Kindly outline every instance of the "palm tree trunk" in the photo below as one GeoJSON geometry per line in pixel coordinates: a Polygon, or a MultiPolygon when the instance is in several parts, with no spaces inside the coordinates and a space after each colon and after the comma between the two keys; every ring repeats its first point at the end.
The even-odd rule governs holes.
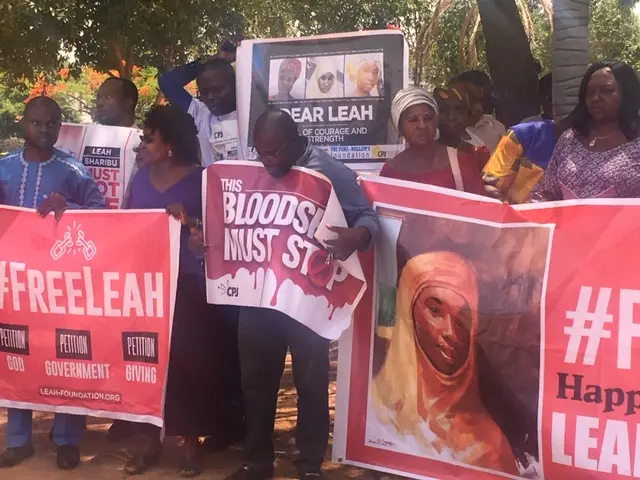
{"type": "Polygon", "coordinates": [[[574,108],[578,101],[579,85],[588,65],[589,37],[588,27],[589,19],[589,0],[554,0],[553,4],[554,8],[554,24],[552,48],[553,94],[554,117],[559,118],[565,117],[574,108]]]}
{"type": "Polygon", "coordinates": [[[515,0],[477,0],[486,42],[486,52],[491,75],[498,96],[497,117],[508,126],[518,123],[525,117],[535,115],[540,112],[540,103],[537,91],[537,77],[535,64],[515,0]]]}

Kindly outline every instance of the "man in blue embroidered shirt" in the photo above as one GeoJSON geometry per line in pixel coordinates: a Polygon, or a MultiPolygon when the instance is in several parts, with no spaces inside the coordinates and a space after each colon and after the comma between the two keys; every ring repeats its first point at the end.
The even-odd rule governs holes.
{"type": "MultiPolygon", "coordinates": [[[[0,161],[0,198],[3,204],[36,209],[42,218],[53,212],[58,221],[66,208],[84,208],[97,209],[105,207],[105,202],[92,176],[77,159],[53,147],[57,140],[61,124],[61,111],[57,103],[49,97],[36,97],[27,103],[21,124],[26,147],[11,153],[0,161]]],[[[0,456],[0,467],[12,467],[32,456],[34,451],[31,441],[32,425],[32,412],[27,410],[8,409],[7,448],[0,456]]],[[[62,469],[74,469],[80,462],[79,444],[85,425],[85,417],[65,414],[56,414],[54,421],[53,439],[57,446],[57,466],[62,469]]]]}

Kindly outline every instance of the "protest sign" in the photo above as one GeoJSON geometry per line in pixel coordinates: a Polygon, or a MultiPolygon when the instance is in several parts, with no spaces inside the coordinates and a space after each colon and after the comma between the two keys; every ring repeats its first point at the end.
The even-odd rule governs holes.
{"type": "Polygon", "coordinates": [[[205,203],[205,237],[209,246],[206,261],[208,303],[270,308],[283,312],[326,338],[335,339],[348,327],[354,309],[366,288],[359,262],[355,254],[343,262],[331,260],[323,246],[325,240],[336,235],[327,229],[327,225],[346,226],[344,215],[330,181],[322,175],[309,169],[295,167],[282,178],[271,177],[259,162],[231,162],[223,161],[206,168],[203,184],[203,196],[205,203]]]}
{"type": "Polygon", "coordinates": [[[640,256],[635,254],[640,200],[588,200],[513,207],[463,193],[388,179],[367,178],[362,185],[380,217],[381,233],[374,251],[360,255],[366,280],[370,286],[356,310],[353,325],[340,340],[333,460],[417,478],[460,478],[606,479],[640,476],[640,431],[637,420],[640,396],[632,370],[639,366],[640,321],[633,320],[640,300],[640,256]]]}
{"type": "Polygon", "coordinates": [[[133,149],[139,145],[141,132],[134,128],[118,127],[93,124],[76,124],[64,123],[61,128],[56,147],[61,150],[72,155],[84,164],[95,179],[100,192],[105,198],[107,208],[121,208],[127,186],[133,174],[136,154],[133,149]]]}
{"type": "Polygon", "coordinates": [[[408,85],[408,50],[401,32],[396,30],[384,30],[282,39],[248,40],[242,42],[237,54],[238,112],[241,158],[254,159],[252,130],[257,118],[270,106],[287,110],[298,124],[300,133],[308,137],[313,144],[323,148],[333,156],[360,170],[380,168],[385,159],[392,157],[402,149],[402,142],[391,122],[390,110],[392,99],[398,91],[408,85]]]}
{"type": "Polygon", "coordinates": [[[0,206],[0,406],[107,417],[162,425],[164,398],[178,266],[180,225],[162,211],[107,211],[95,212],[67,211],[57,225],[52,216],[42,219],[32,210],[0,206]]]}

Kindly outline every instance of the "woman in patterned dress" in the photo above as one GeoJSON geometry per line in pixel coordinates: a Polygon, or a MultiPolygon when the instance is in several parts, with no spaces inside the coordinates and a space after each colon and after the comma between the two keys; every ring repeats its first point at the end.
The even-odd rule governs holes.
{"type": "Polygon", "coordinates": [[[640,84],[635,71],[629,66],[620,62],[597,62],[587,70],[580,87],[578,104],[572,118],[572,127],[561,136],[556,146],[542,182],[531,193],[531,202],[591,198],[636,198],[640,197],[640,84]]]}

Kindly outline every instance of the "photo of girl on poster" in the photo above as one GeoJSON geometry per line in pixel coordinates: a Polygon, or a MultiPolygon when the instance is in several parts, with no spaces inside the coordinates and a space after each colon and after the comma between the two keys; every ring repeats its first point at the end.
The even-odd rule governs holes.
{"type": "Polygon", "coordinates": [[[379,209],[382,228],[387,228],[384,238],[394,238],[394,229],[396,241],[381,244],[376,258],[391,257],[376,273],[378,308],[373,348],[372,371],[366,431],[367,444],[407,454],[499,472],[510,477],[540,478],[537,432],[539,373],[540,301],[550,233],[546,227],[517,226],[505,228],[420,214],[379,209]],[[519,254],[504,259],[500,252],[513,252],[513,244],[522,245],[519,254]],[[486,304],[500,305],[498,310],[488,311],[486,304]],[[406,234],[417,229],[425,234],[419,236],[406,234]],[[527,404],[523,399],[537,399],[527,404]]]}
{"type": "Polygon", "coordinates": [[[376,97],[380,96],[383,89],[383,52],[373,53],[350,55],[345,56],[347,78],[346,97],[376,97]]]}
{"type": "Polygon", "coordinates": [[[379,170],[382,163],[404,148],[391,120],[390,109],[393,96],[408,83],[408,51],[402,32],[389,30],[369,32],[354,32],[306,37],[279,39],[245,40],[238,49],[237,74],[238,120],[242,158],[255,159],[253,128],[259,116],[269,108],[284,109],[298,125],[301,134],[305,135],[313,145],[320,147],[339,160],[361,171],[379,170]]]}
{"type": "Polygon", "coordinates": [[[269,81],[269,101],[284,102],[290,102],[296,99],[304,99],[305,79],[303,72],[306,72],[306,58],[287,58],[285,59],[276,59],[270,61],[269,81]]]}
{"type": "Polygon", "coordinates": [[[334,56],[312,57],[307,59],[307,79],[306,99],[341,98],[344,96],[344,55],[334,56]]]}

